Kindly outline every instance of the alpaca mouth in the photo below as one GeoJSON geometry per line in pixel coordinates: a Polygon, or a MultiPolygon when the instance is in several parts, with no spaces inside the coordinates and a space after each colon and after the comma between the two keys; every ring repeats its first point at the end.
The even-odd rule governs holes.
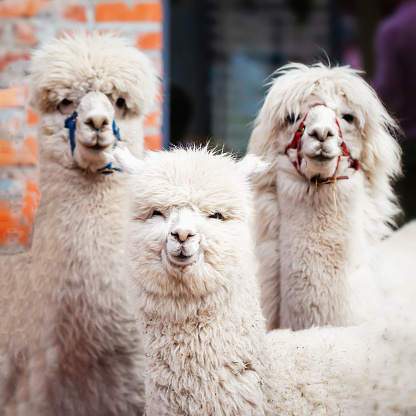
{"type": "Polygon", "coordinates": [[[89,144],[81,143],[83,146],[83,147],[87,149],[87,151],[90,151],[94,153],[100,153],[108,149],[114,143],[104,144],[102,145],[97,143],[93,144],[89,144]]]}
{"type": "Polygon", "coordinates": [[[315,156],[308,156],[316,162],[328,162],[326,161],[331,160],[335,157],[333,156],[328,156],[322,154],[315,156]]]}
{"type": "Polygon", "coordinates": [[[179,254],[173,254],[169,252],[168,253],[168,260],[175,265],[179,265],[182,266],[190,264],[194,262],[195,262],[196,257],[196,253],[192,254],[186,254],[181,251],[179,254]]]}
{"type": "Polygon", "coordinates": [[[332,160],[338,156],[339,155],[335,155],[327,153],[323,151],[313,155],[304,155],[306,156],[311,160],[318,163],[325,163],[332,160]]]}

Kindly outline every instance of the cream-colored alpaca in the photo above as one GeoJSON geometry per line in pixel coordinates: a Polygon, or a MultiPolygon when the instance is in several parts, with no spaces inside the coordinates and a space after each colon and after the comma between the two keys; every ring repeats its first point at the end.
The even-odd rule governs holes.
{"type": "Polygon", "coordinates": [[[131,218],[127,240],[128,255],[127,259],[132,292],[146,350],[146,412],[148,416],[189,415],[196,416],[217,415],[238,416],[270,414],[271,407],[267,400],[266,357],[262,350],[265,338],[264,321],[257,298],[258,292],[254,276],[249,224],[252,206],[248,178],[252,171],[261,167],[261,163],[251,156],[238,163],[223,155],[214,155],[206,150],[178,149],[173,152],[148,153],[142,163],[126,152],[115,151],[117,163],[133,174],[131,181],[132,196],[130,206],[131,218]]]}
{"type": "Polygon", "coordinates": [[[2,290],[1,343],[4,352],[0,376],[0,408],[8,415],[141,415],[144,407],[143,352],[122,273],[126,211],[125,176],[109,163],[106,154],[116,147],[127,147],[139,157],[143,150],[143,117],[150,110],[156,94],[157,80],[152,64],[144,55],[117,35],[78,32],[47,44],[35,52],[30,67],[33,106],[39,111],[39,137],[41,201],[36,215],[33,245],[28,253],[1,259],[0,280],[2,290]]]}
{"type": "Polygon", "coordinates": [[[320,64],[310,67],[299,64],[291,64],[278,71],[255,123],[249,146],[249,152],[262,156],[270,163],[269,169],[256,177],[255,186],[258,194],[257,205],[257,220],[255,228],[263,309],[270,329],[279,327],[297,329],[307,328],[313,325],[346,325],[358,323],[377,313],[381,303],[377,277],[377,256],[380,240],[391,232],[390,227],[398,210],[391,186],[391,179],[400,172],[400,148],[390,133],[396,126],[371,88],[354,70],[344,67],[328,68],[320,64]]]}
{"type": "Polygon", "coordinates": [[[117,162],[131,174],[130,220],[127,239],[128,271],[135,306],[146,349],[146,412],[147,416],[180,415],[204,416],[209,415],[245,416],[250,415],[367,415],[414,414],[416,387],[416,324],[403,318],[367,323],[360,326],[314,328],[303,331],[276,330],[266,334],[255,277],[250,224],[253,213],[253,198],[247,179],[253,171],[263,168],[257,159],[250,155],[238,163],[225,155],[215,155],[204,150],[179,149],[172,152],[148,153],[141,162],[124,151],[115,151],[117,162]]]}

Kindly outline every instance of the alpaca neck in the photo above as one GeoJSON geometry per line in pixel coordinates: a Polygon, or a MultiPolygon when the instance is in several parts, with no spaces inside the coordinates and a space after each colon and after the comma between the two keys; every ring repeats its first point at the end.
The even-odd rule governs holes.
{"type": "Polygon", "coordinates": [[[54,163],[43,163],[40,177],[41,201],[36,217],[35,234],[32,249],[32,256],[36,262],[37,270],[43,270],[40,284],[48,299],[45,316],[48,322],[44,338],[49,345],[54,345],[56,362],[51,362],[52,375],[48,384],[49,399],[52,405],[69,415],[108,414],[139,414],[144,402],[143,365],[143,349],[135,323],[133,310],[122,273],[124,258],[124,234],[126,222],[126,193],[123,174],[114,173],[108,176],[95,174],[83,175],[81,171],[65,169],[54,163]],[[64,410],[66,403],[76,403],[74,412],[64,410]]]}
{"type": "Polygon", "coordinates": [[[281,293],[281,327],[289,327],[293,329],[303,329],[315,325],[345,325],[358,323],[365,314],[367,299],[361,299],[359,293],[364,293],[366,297],[370,297],[372,292],[365,289],[372,279],[370,269],[372,247],[370,246],[365,230],[365,197],[359,174],[350,179],[339,184],[335,187],[338,219],[335,210],[331,184],[322,185],[317,189],[311,184],[308,192],[304,183],[297,193],[289,193],[283,177],[279,178],[278,184],[279,206],[279,238],[281,293]]]}
{"type": "Polygon", "coordinates": [[[126,223],[126,214],[124,208],[126,204],[126,191],[123,178],[118,172],[108,176],[96,174],[87,174],[83,175],[81,170],[76,169],[72,170],[66,169],[54,163],[46,163],[41,167],[40,178],[41,201],[36,216],[33,250],[37,251],[36,255],[43,256],[49,255],[65,270],[71,269],[67,276],[68,279],[80,278],[80,281],[99,279],[119,279],[119,271],[122,264],[123,236],[126,223]],[[101,276],[103,270],[107,270],[108,274],[101,276]],[[108,269],[104,268],[107,263],[108,269]]]}
{"type": "Polygon", "coordinates": [[[265,333],[259,305],[252,306],[256,298],[251,290],[251,299],[248,293],[217,293],[193,300],[161,299],[142,291],[139,297],[140,310],[139,314],[143,331],[147,361],[146,388],[148,395],[146,410],[147,415],[171,415],[175,411],[179,413],[201,415],[211,414],[226,415],[239,415],[244,414],[265,415],[267,406],[265,387],[267,383],[264,364],[268,360],[262,359],[263,352],[260,348],[265,333]]]}

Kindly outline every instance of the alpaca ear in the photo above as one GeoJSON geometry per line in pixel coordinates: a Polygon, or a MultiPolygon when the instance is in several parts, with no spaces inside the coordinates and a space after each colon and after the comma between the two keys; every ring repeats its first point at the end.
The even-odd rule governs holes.
{"type": "Polygon", "coordinates": [[[106,153],[110,161],[115,163],[118,166],[122,168],[125,173],[132,175],[138,173],[141,169],[142,161],[133,156],[127,148],[123,149],[117,146],[112,153],[106,153]]]}
{"type": "Polygon", "coordinates": [[[238,163],[240,170],[245,176],[249,178],[255,173],[261,172],[265,171],[268,167],[269,163],[264,161],[259,157],[253,154],[248,154],[242,159],[238,163]]]}

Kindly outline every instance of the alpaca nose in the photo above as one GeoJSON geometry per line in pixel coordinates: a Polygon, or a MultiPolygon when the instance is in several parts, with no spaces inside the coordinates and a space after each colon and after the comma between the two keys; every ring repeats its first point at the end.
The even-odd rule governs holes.
{"type": "Polygon", "coordinates": [[[94,114],[96,115],[91,115],[85,120],[85,124],[89,126],[90,128],[94,130],[99,131],[104,127],[109,124],[109,119],[106,115],[98,114],[94,114]]]}
{"type": "Polygon", "coordinates": [[[192,237],[196,234],[195,230],[192,229],[188,227],[175,227],[174,231],[173,229],[171,233],[171,234],[175,239],[176,240],[182,243],[186,241],[187,239],[192,237]]]}
{"type": "Polygon", "coordinates": [[[336,132],[335,128],[333,126],[325,124],[314,124],[307,130],[309,136],[314,137],[320,142],[324,142],[325,141],[330,137],[331,137],[335,136],[336,132]]]}

